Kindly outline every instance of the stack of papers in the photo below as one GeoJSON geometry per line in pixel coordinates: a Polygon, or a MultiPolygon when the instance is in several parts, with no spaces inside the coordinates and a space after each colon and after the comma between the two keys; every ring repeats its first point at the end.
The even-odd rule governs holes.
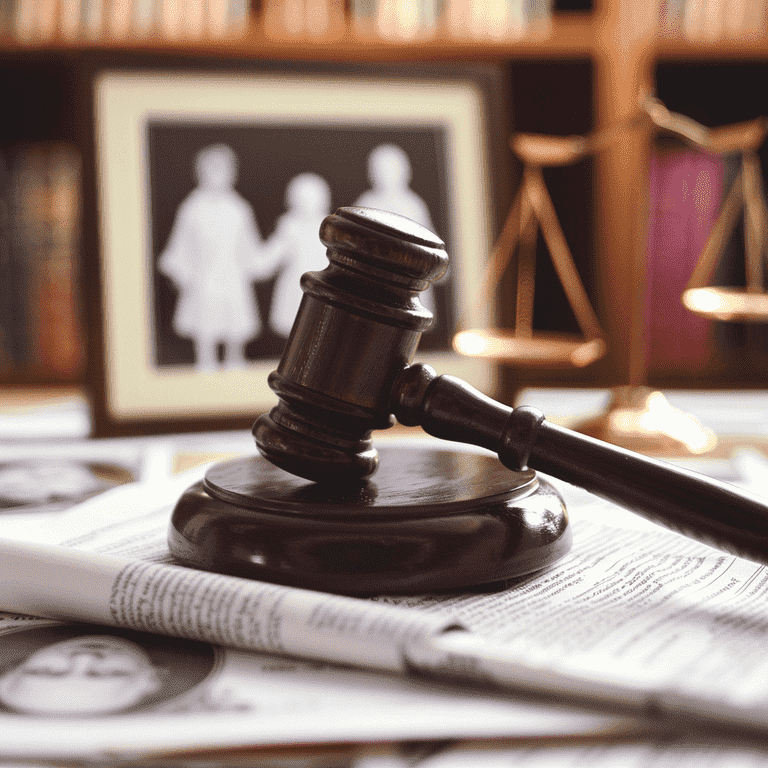
{"type": "MultiPolygon", "coordinates": [[[[9,760],[147,761],[159,753],[227,751],[232,748],[341,743],[359,745],[347,757],[355,764],[421,765],[430,768],[464,765],[670,765],[701,765],[704,754],[708,765],[768,765],[759,743],[768,733],[768,666],[764,652],[768,638],[768,569],[693,542],[550,478],[567,499],[574,531],[573,552],[549,570],[514,581],[499,591],[374,598],[370,608],[396,606],[422,616],[461,622],[509,661],[541,674],[541,696],[532,691],[471,686],[349,666],[342,663],[230,648],[201,640],[166,637],[108,626],[82,625],[7,612],[0,617],[0,757],[9,760]],[[628,706],[596,706],[590,695],[607,680],[626,689],[628,706]],[[583,680],[583,696],[562,695],[548,683],[560,674],[583,680]],[[673,715],[647,718],[631,706],[636,699],[659,701],[673,715]],[[736,742],[711,737],[718,730],[736,735],[736,742]]],[[[73,553],[98,553],[161,565],[171,562],[166,542],[169,517],[177,497],[204,473],[205,466],[177,475],[117,486],[65,510],[7,510],[0,518],[0,538],[67,547],[73,553]]],[[[21,567],[5,580],[26,577],[21,567]]]]}

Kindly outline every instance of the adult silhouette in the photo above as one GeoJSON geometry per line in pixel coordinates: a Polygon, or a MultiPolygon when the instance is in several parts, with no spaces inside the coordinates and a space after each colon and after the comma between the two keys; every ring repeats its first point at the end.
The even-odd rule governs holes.
{"type": "Polygon", "coordinates": [[[214,144],[203,149],[196,155],[195,164],[198,184],[179,206],[168,242],[159,260],[158,269],[171,279],[179,291],[179,300],[173,320],[173,329],[182,337],[191,338],[194,343],[196,366],[199,370],[214,370],[219,367],[218,346],[223,345],[225,367],[240,367],[246,364],[244,346],[248,340],[260,335],[261,325],[251,282],[270,276],[270,267],[264,256],[259,229],[251,205],[234,189],[238,170],[237,156],[226,144],[214,144]]]}

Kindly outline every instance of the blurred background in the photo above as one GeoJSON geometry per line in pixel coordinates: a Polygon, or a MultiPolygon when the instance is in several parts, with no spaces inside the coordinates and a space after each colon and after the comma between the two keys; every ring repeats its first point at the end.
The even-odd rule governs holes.
{"type": "MultiPolygon", "coordinates": [[[[522,391],[583,388],[615,392],[624,387],[708,392],[764,389],[768,368],[768,336],[760,310],[734,318],[690,311],[681,300],[749,154],[749,205],[733,212],[734,227],[716,243],[717,259],[705,275],[711,284],[761,296],[764,267],[763,144],[715,146],[708,131],[768,116],[768,2],[758,0],[258,0],[16,0],[0,4],[0,385],[5,404],[73,396],[98,412],[95,433],[108,434],[109,368],[105,360],[103,257],[98,117],[94,105],[94,82],[100,72],[227,73],[355,74],[385,78],[408,70],[432,81],[456,76],[457,66],[483,70],[486,161],[480,173],[488,188],[488,252],[475,255],[486,277],[472,285],[457,282],[441,292],[442,312],[451,324],[437,343],[449,346],[451,333],[462,331],[462,290],[488,309],[477,365],[493,365],[494,395],[512,404],[522,391]],[[582,140],[570,158],[515,152],[516,135],[582,140]],[[580,362],[547,351],[550,337],[605,342],[593,359],[580,362]],[[492,336],[514,335],[523,318],[527,325],[516,332],[543,344],[534,360],[506,347],[482,347],[492,336]],[[544,187],[530,187],[538,230],[526,225],[515,201],[530,170],[544,187]],[[664,115],[690,120],[696,135],[654,122],[649,103],[664,115]],[[595,322],[587,331],[579,320],[587,305],[595,322]],[[552,208],[536,208],[544,188],[552,208]],[[508,246],[511,230],[518,231],[518,247],[508,246]]],[[[434,227],[450,230],[450,208],[440,205],[439,136],[429,137],[437,153],[411,136],[409,177],[400,187],[433,204],[434,227]]],[[[159,184],[192,171],[192,152],[184,169],[169,153],[179,150],[171,132],[159,184]]],[[[165,276],[154,286],[169,319],[177,297],[165,276]]],[[[272,301],[274,283],[260,281],[254,302],[263,313],[272,301]]],[[[278,358],[282,340],[274,335],[257,355],[278,358]]],[[[154,231],[155,240],[137,260],[156,258],[163,239],[154,231]]],[[[276,230],[279,209],[258,233],[266,242],[276,230]]],[[[312,150],[324,155],[321,137],[312,150]]],[[[216,423],[201,412],[206,428],[216,423]]],[[[178,359],[191,365],[190,351],[178,359]]]]}

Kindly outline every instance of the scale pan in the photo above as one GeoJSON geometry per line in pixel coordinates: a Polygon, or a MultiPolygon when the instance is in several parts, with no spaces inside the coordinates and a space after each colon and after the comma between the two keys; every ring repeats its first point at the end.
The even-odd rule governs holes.
{"type": "Polygon", "coordinates": [[[722,287],[706,287],[686,290],[682,296],[682,301],[686,308],[695,313],[702,316],[723,321],[746,322],[768,322],[768,293],[746,291],[740,288],[722,287]]]}
{"type": "Polygon", "coordinates": [[[607,347],[605,341],[600,338],[587,339],[573,335],[538,332],[531,336],[523,336],[497,329],[470,329],[456,334],[453,341],[453,347],[460,354],[468,356],[489,358],[505,362],[510,362],[524,366],[561,366],[584,367],[596,361],[606,353],[607,347]]]}

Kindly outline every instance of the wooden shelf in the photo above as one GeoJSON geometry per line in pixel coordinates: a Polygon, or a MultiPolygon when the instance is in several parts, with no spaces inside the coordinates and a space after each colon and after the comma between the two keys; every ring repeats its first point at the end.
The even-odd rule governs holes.
{"type": "Polygon", "coordinates": [[[752,40],[717,40],[709,42],[688,40],[677,38],[662,38],[657,41],[654,47],[653,55],[656,60],[668,62],[677,61],[694,63],[699,62],[729,62],[768,61],[768,35],[760,39],[752,40]]]}
{"type": "Polygon", "coordinates": [[[347,62],[364,61],[487,61],[521,58],[589,58],[595,51],[593,26],[590,14],[574,13],[555,17],[548,30],[522,39],[497,40],[456,39],[444,37],[406,41],[394,41],[371,37],[363,37],[348,30],[333,39],[295,38],[276,39],[266,36],[260,27],[253,26],[245,36],[234,39],[171,40],[156,38],[136,40],[63,41],[55,40],[41,44],[25,44],[13,39],[0,39],[0,54],[39,53],[77,54],[89,51],[149,53],[163,55],[189,55],[206,58],[231,57],[274,60],[347,62]]]}
{"type": "MultiPolygon", "coordinates": [[[[547,30],[520,39],[498,40],[441,37],[403,41],[362,36],[348,29],[332,39],[294,38],[275,39],[267,36],[256,22],[244,36],[226,39],[174,40],[156,37],[133,40],[62,41],[57,39],[43,43],[24,43],[12,38],[0,36],[0,54],[37,53],[50,52],[75,54],[87,51],[107,51],[197,56],[207,58],[226,57],[259,58],[274,60],[361,61],[444,60],[494,60],[524,58],[550,58],[573,59],[600,56],[603,50],[598,39],[600,23],[596,15],[586,12],[556,14],[547,30]]],[[[758,40],[735,39],[698,41],[666,36],[657,37],[648,43],[646,55],[652,59],[668,61],[729,61],[768,60],[768,34],[758,40]]]]}

